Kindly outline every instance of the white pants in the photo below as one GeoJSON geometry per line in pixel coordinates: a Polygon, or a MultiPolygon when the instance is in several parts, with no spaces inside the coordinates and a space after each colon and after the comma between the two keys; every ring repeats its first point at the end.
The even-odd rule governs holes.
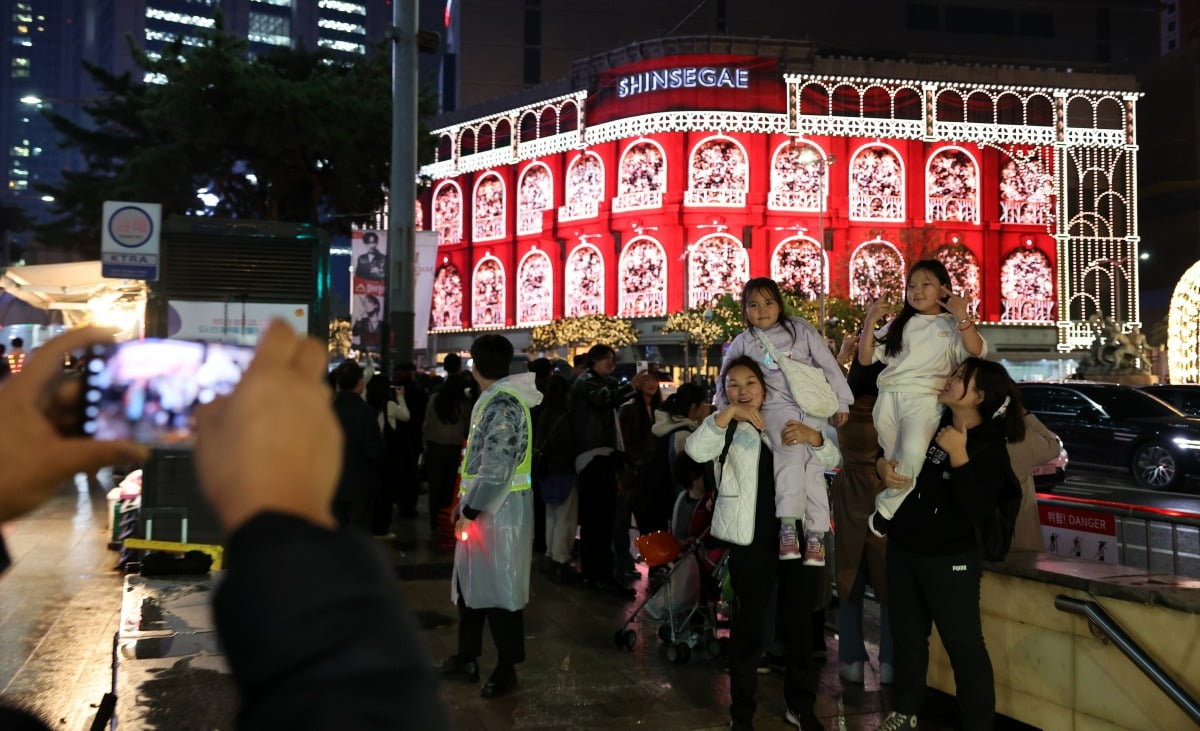
{"type": "Polygon", "coordinates": [[[886,458],[898,462],[896,472],[914,479],[907,488],[887,488],[876,496],[876,510],[883,518],[891,519],[918,476],[924,463],[927,450],[941,417],[942,409],[935,394],[884,391],[879,394],[873,409],[873,418],[878,437],[878,442],[886,458]]]}
{"type": "Polygon", "coordinates": [[[578,520],[578,490],[573,486],[568,497],[559,504],[545,504],[546,528],[546,555],[557,563],[567,563],[570,559],[570,553],[575,539],[578,520]]]}
{"type": "Polygon", "coordinates": [[[783,443],[782,432],[788,420],[797,420],[825,435],[826,420],[803,415],[798,406],[790,403],[763,407],[762,413],[767,426],[774,464],[776,516],[782,518],[796,518],[799,528],[806,532],[826,533],[830,528],[830,514],[825,470],[821,461],[812,455],[809,445],[788,445],[783,443]]]}

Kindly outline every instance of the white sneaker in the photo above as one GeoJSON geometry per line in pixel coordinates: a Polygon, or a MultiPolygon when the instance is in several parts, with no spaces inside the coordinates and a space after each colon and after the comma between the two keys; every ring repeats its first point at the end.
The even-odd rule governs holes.
{"type": "Polygon", "coordinates": [[[914,714],[904,714],[893,711],[886,717],[880,725],[876,727],[876,731],[902,731],[906,729],[917,729],[917,716],[914,714]]]}
{"type": "Polygon", "coordinates": [[[839,676],[843,681],[855,684],[862,684],[864,681],[864,663],[861,661],[846,663],[841,663],[839,670],[839,676]]]}

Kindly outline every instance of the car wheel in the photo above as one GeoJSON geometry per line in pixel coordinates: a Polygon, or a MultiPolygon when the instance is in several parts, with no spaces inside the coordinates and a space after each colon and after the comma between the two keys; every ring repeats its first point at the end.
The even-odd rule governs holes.
{"type": "Polygon", "coordinates": [[[1138,447],[1134,454],[1131,467],[1134,479],[1142,487],[1157,490],[1173,488],[1183,481],[1184,476],[1173,453],[1163,444],[1156,442],[1149,442],[1138,447]]]}

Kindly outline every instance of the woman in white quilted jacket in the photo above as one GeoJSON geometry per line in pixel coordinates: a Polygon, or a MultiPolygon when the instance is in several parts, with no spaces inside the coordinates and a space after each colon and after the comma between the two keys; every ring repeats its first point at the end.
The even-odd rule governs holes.
{"type": "MultiPolygon", "coordinates": [[[[798,728],[821,729],[814,712],[818,672],[812,660],[811,617],[822,569],[778,558],[779,518],[775,517],[773,459],[761,406],[770,398],[759,364],[744,355],[727,363],[721,376],[729,406],[707,417],[686,442],[685,451],[697,462],[715,461],[718,476],[711,535],[731,544],[729,566],[735,601],[731,622],[729,656],[731,729],[752,729],[756,707],[757,667],[762,650],[764,618],[773,587],[778,580],[780,604],[778,617],[790,619],[781,626],[787,650],[784,692],[787,708],[784,719],[798,728]]],[[[783,429],[782,442],[791,445],[807,445],[815,458],[829,469],[840,463],[839,449],[819,432],[798,421],[789,421],[783,429]]]]}

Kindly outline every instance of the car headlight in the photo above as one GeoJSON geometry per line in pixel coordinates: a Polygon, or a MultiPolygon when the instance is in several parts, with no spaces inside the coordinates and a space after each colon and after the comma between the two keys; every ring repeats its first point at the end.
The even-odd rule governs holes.
{"type": "Polygon", "coordinates": [[[1200,439],[1193,439],[1181,437],[1174,437],[1172,440],[1178,447],[1191,450],[1200,450],[1200,439]]]}

